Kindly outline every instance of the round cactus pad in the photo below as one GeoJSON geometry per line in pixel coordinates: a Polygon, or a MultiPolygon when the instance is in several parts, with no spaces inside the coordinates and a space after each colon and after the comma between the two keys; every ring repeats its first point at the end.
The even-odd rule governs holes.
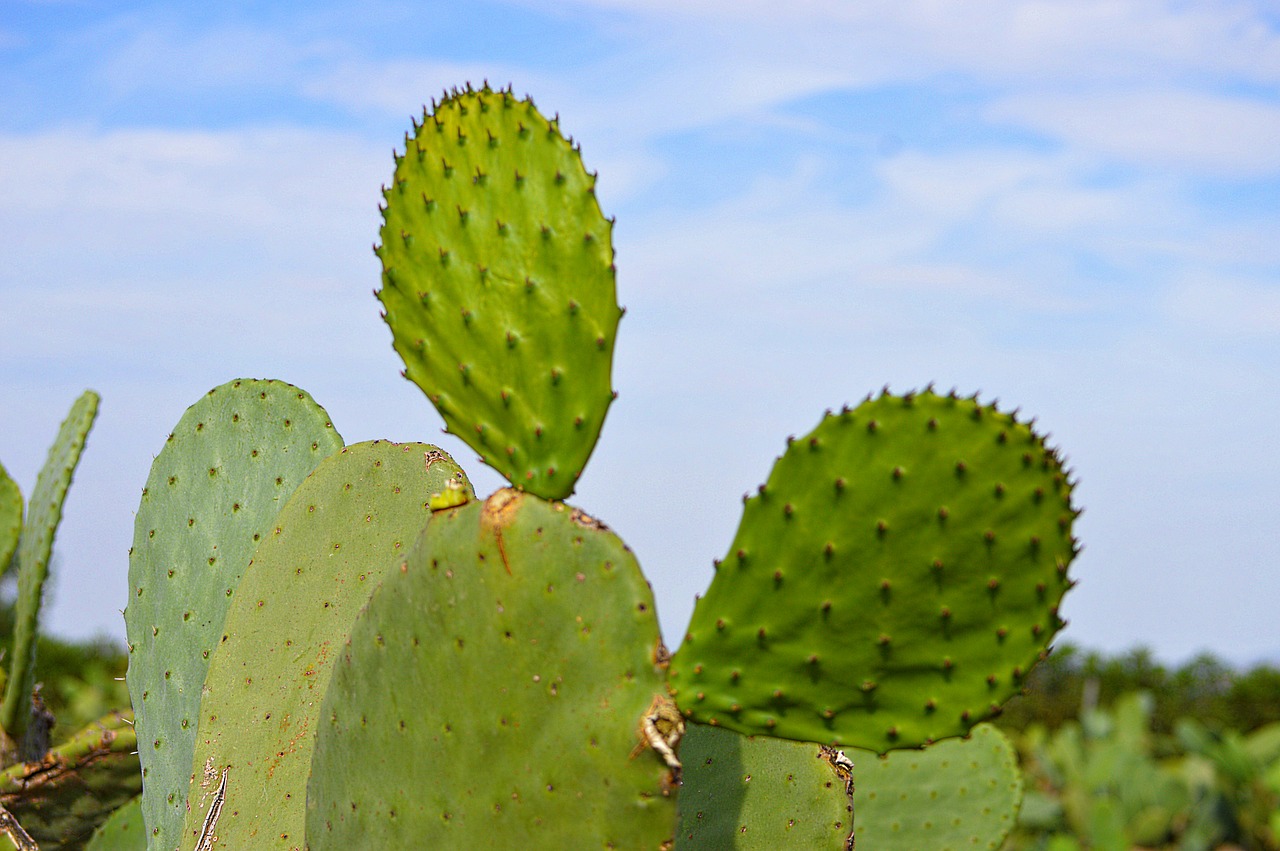
{"type": "Polygon", "coordinates": [[[852,751],[848,754],[856,762],[855,837],[859,847],[888,851],[971,851],[997,851],[1015,824],[1023,790],[1014,747],[999,729],[989,724],[975,726],[970,738],[949,740],[918,750],[895,751],[879,759],[873,753],[852,751]]]}
{"type": "Polygon", "coordinates": [[[885,751],[964,734],[1014,694],[1061,624],[1057,605],[1070,583],[1065,572],[1074,552],[1070,484],[1057,455],[1026,423],[970,399],[924,392],[900,397],[885,394],[856,408],[828,414],[811,434],[792,442],[758,493],[747,500],[739,530],[708,591],[696,606],[685,640],[671,662],[670,680],[680,709],[694,720],[752,733],[885,751]]]}
{"type": "Polygon", "coordinates": [[[463,473],[444,452],[427,444],[376,442],[352,445],[324,460],[297,488],[260,543],[233,598],[204,684],[194,756],[189,765],[188,809],[183,827],[182,849],[301,849],[303,845],[306,784],[322,698],[336,659],[354,620],[380,578],[399,563],[429,519],[429,498],[463,473]]]}
{"type": "Polygon", "coordinates": [[[397,161],[392,185],[386,189],[379,255],[383,266],[381,301],[407,376],[426,393],[448,426],[516,487],[552,500],[568,497],[594,446],[612,397],[610,371],[620,309],[616,303],[610,220],[604,219],[594,193],[595,176],[585,172],[579,152],[529,101],[486,89],[453,93],[425,115],[397,161]]]}
{"type": "Polygon", "coordinates": [[[275,517],[295,489],[322,460],[343,445],[326,412],[305,391],[281,381],[241,379],[215,387],[185,411],[154,460],[136,515],[129,569],[130,592],[125,619],[131,655],[127,679],[136,719],[145,789],[142,808],[156,848],[176,847],[184,818],[202,687],[234,594],[260,540],[270,532],[275,517]]]}
{"type": "Polygon", "coordinates": [[[402,567],[386,577],[359,618],[339,659],[324,706],[308,792],[307,843],[312,850],[357,848],[659,849],[674,836],[675,804],[670,769],[641,735],[645,718],[658,717],[667,705],[662,650],[652,595],[632,554],[610,530],[576,509],[506,488],[485,501],[438,511],[402,567]]]}
{"type": "Polygon", "coordinates": [[[772,851],[793,848],[809,851],[846,851],[853,824],[853,802],[849,794],[849,772],[837,763],[837,753],[822,746],[763,736],[749,737],[727,729],[689,723],[680,750],[684,776],[678,800],[679,818],[676,851],[772,851]]]}

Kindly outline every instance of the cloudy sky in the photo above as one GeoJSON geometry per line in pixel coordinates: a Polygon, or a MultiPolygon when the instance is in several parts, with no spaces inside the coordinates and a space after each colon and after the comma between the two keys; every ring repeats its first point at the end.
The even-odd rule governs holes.
{"type": "Polygon", "coordinates": [[[581,143],[606,213],[615,215],[620,301],[628,307],[614,366],[619,396],[574,501],[610,524],[632,545],[654,584],[667,637],[674,643],[737,526],[741,494],[763,480],[787,435],[808,432],[824,411],[888,384],[900,392],[932,381],[1036,414],[1080,477],[1080,587],[1066,598],[1067,640],[1112,652],[1143,644],[1171,663],[1207,649],[1238,662],[1280,658],[1280,441],[1280,13],[1263,0],[997,0],[985,4],[928,0],[593,0],[544,2],[183,3],[7,0],[0,18],[0,459],[27,493],[68,406],[86,386],[103,394],[102,409],[65,511],[47,625],[62,636],[122,635],[128,550],[140,488],[172,424],[209,388],[235,377],[277,377],[308,389],[348,439],[436,440],[464,463],[484,493],[498,486],[400,372],[376,303],[378,200],[411,115],[445,88],[485,79],[530,95],[581,143]]]}

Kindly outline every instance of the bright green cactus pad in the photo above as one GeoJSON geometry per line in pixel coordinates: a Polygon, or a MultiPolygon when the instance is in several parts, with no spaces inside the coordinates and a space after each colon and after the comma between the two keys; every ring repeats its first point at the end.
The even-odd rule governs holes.
{"type": "Polygon", "coordinates": [[[699,724],[688,724],[679,752],[685,770],[678,800],[679,820],[676,851],[775,851],[786,848],[845,851],[853,826],[853,803],[848,792],[849,772],[833,763],[837,753],[815,744],[794,742],[765,736],[748,737],[730,730],[699,724]]]}
{"type": "Polygon", "coordinates": [[[90,430],[96,418],[100,399],[97,393],[87,389],[76,401],[62,424],[37,479],[28,504],[26,521],[21,533],[17,549],[18,582],[12,651],[3,703],[0,707],[0,728],[8,732],[15,742],[21,743],[29,721],[30,698],[35,682],[35,659],[39,612],[56,530],[61,520],[64,501],[90,430]]]}
{"type": "Polygon", "coordinates": [[[147,840],[141,806],[142,800],[139,796],[120,807],[99,827],[85,847],[86,851],[146,851],[147,840]]]}
{"type": "Polygon", "coordinates": [[[658,849],[673,836],[676,810],[669,770],[641,737],[642,719],[665,692],[660,639],[652,595],[633,555],[611,531],[576,509],[504,489],[483,502],[437,512],[402,568],[389,574],[362,614],[338,663],[324,706],[308,794],[307,842],[311,850],[365,848],[482,849],[658,849]]]}
{"type": "Polygon", "coordinates": [[[747,500],[739,530],[706,595],[698,602],[684,642],[671,662],[671,680],[680,709],[694,720],[746,732],[884,751],[963,734],[1012,696],[1062,624],[1057,613],[1074,550],[1070,485],[1056,453],[1025,423],[973,400],[925,392],[901,397],[885,394],[854,409],[828,414],[810,435],[793,441],[758,494],[747,500]]]}
{"type": "Polygon", "coordinates": [[[381,298],[395,348],[406,364],[406,375],[426,393],[449,427],[518,488],[552,500],[568,497],[593,448],[612,397],[610,371],[620,309],[616,303],[610,220],[605,219],[594,194],[595,176],[585,171],[579,151],[527,100],[487,89],[452,93],[427,114],[399,157],[386,199],[378,253],[383,265],[381,298]]]}
{"type": "Polygon", "coordinates": [[[1015,825],[1022,794],[1022,781],[1013,746],[999,729],[989,724],[975,726],[970,738],[944,741],[921,750],[895,751],[880,759],[870,752],[851,751],[849,755],[856,763],[856,847],[887,851],[997,851],[1015,825]]]}
{"type": "Polygon", "coordinates": [[[0,575],[7,572],[13,555],[17,547],[22,527],[23,511],[23,501],[19,486],[8,474],[4,467],[0,464],[0,575]]]}
{"type": "Polygon", "coordinates": [[[259,545],[230,605],[217,650],[211,658],[201,705],[181,847],[188,851],[205,831],[216,839],[209,848],[251,849],[301,849],[303,842],[306,783],[322,697],[355,617],[382,576],[400,562],[429,518],[429,497],[463,474],[447,453],[427,444],[375,442],[350,446],[324,460],[294,492],[259,545]]]}
{"type": "Polygon", "coordinates": [[[294,490],[322,460],[343,445],[326,412],[305,391],[281,381],[241,379],[216,387],[187,409],[155,459],[137,512],[129,573],[130,594],[125,616],[131,654],[127,678],[140,740],[148,744],[140,752],[146,786],[143,808],[157,848],[176,843],[185,815],[201,689],[235,591],[260,539],[270,532],[274,518],[294,490]]]}

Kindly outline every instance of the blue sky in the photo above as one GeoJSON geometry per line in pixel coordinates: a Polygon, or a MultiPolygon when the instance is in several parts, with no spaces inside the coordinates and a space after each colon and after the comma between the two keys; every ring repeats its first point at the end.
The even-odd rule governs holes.
{"type": "Polygon", "coordinates": [[[684,0],[475,3],[160,4],[13,0],[0,11],[0,444],[0,459],[28,493],[58,424],[78,392],[92,386],[105,398],[60,531],[48,626],[64,636],[123,635],[127,555],[139,490],[171,424],[207,389],[235,377],[276,377],[305,387],[329,410],[345,439],[437,440],[467,467],[483,493],[498,486],[400,372],[375,300],[378,192],[413,113],[444,88],[485,79],[530,95],[580,142],[615,230],[623,320],[615,366],[616,403],[574,501],[611,524],[635,549],[655,588],[666,634],[673,644],[737,526],[741,494],[763,480],[788,435],[809,431],[823,412],[888,384],[900,392],[932,381],[1036,414],[1077,470],[1084,550],[1064,609],[1070,641],[1112,651],[1144,643],[1171,662],[1207,648],[1239,663],[1280,656],[1274,609],[1280,597],[1280,452],[1275,378],[1280,372],[1280,18],[1269,4],[1226,1],[886,2],[684,0]]]}

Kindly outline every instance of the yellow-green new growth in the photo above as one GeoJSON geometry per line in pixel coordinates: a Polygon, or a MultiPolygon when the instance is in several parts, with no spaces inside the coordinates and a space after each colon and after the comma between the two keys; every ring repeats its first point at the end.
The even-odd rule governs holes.
{"type": "Polygon", "coordinates": [[[406,364],[405,374],[425,392],[451,431],[465,441],[517,488],[550,499],[567,498],[593,449],[612,397],[610,374],[617,324],[622,312],[616,302],[610,220],[604,217],[594,194],[595,176],[586,172],[578,149],[527,100],[487,88],[454,92],[425,114],[397,159],[391,186],[385,188],[381,244],[375,248],[383,266],[381,299],[395,348],[406,364]]]}

